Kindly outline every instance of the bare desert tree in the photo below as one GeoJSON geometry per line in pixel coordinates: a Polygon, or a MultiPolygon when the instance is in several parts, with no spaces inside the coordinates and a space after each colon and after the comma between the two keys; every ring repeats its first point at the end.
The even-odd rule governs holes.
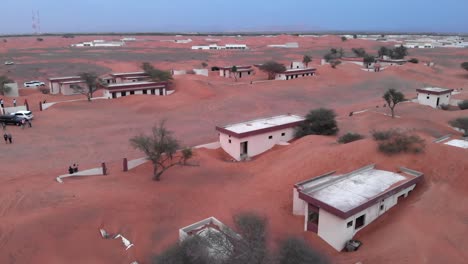
{"type": "Polygon", "coordinates": [[[388,89],[383,96],[384,99],[387,103],[391,111],[392,118],[394,118],[394,109],[397,104],[402,102],[406,100],[405,99],[404,94],[398,91],[393,88],[389,89],[388,89]]]}
{"type": "Polygon", "coordinates": [[[105,85],[103,81],[102,80],[98,78],[97,74],[93,72],[84,72],[79,74],[80,78],[83,80],[86,85],[86,87],[85,87],[81,85],[71,85],[70,88],[76,92],[77,92],[86,96],[89,102],[90,102],[93,97],[93,93],[105,85]]]}
{"type": "Polygon", "coordinates": [[[142,70],[149,76],[152,81],[159,82],[169,82],[173,80],[173,78],[170,72],[169,71],[165,71],[154,68],[151,64],[147,62],[143,62],[141,66],[142,70]]]}
{"type": "Polygon", "coordinates": [[[278,264],[325,264],[329,263],[327,259],[308,245],[304,240],[297,238],[293,237],[289,237],[281,242],[278,254],[278,264]]]}
{"type": "Polygon", "coordinates": [[[311,56],[307,55],[304,55],[303,57],[303,61],[302,61],[306,66],[307,68],[308,66],[308,65],[312,60],[311,56]]]}
{"type": "Polygon", "coordinates": [[[148,160],[152,161],[153,167],[153,180],[159,181],[162,174],[171,167],[178,165],[186,165],[187,160],[191,158],[193,154],[191,148],[186,148],[182,151],[178,153],[180,146],[179,141],[173,137],[173,132],[166,129],[164,120],[159,123],[159,125],[152,128],[152,133],[149,135],[139,135],[129,139],[132,146],[144,152],[148,160]]]}
{"type": "Polygon", "coordinates": [[[9,92],[11,88],[5,85],[5,84],[14,82],[12,80],[5,76],[0,76],[0,94],[3,95],[4,95],[9,92]]]}
{"type": "Polygon", "coordinates": [[[236,82],[237,82],[237,77],[238,71],[237,66],[234,65],[233,67],[232,65],[231,72],[232,73],[234,77],[236,82]]]}
{"type": "Polygon", "coordinates": [[[275,78],[275,74],[282,73],[286,71],[286,67],[284,65],[274,61],[269,61],[259,66],[259,69],[267,73],[268,75],[268,79],[271,80],[275,78]]]}

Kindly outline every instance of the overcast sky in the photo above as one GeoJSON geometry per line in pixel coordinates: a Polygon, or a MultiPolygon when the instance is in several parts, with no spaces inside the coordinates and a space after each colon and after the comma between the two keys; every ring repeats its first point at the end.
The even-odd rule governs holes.
{"type": "Polygon", "coordinates": [[[2,4],[2,14],[0,18],[0,34],[33,33],[32,24],[32,10],[39,10],[42,33],[71,32],[148,32],[193,31],[244,31],[267,30],[305,30],[382,31],[468,32],[468,0],[346,0],[144,0],[0,0],[2,4]]]}

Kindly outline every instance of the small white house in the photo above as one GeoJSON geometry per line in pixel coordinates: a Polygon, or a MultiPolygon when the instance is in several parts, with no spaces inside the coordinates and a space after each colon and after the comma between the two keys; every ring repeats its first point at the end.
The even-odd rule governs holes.
{"type": "Polygon", "coordinates": [[[336,250],[341,251],[349,240],[353,238],[356,233],[393,207],[408,195],[422,178],[423,174],[416,171],[401,167],[398,173],[375,169],[375,165],[370,165],[355,171],[341,175],[336,175],[332,172],[297,183],[293,189],[293,215],[304,215],[304,230],[316,233],[336,250]]]}
{"type": "Polygon", "coordinates": [[[118,83],[116,84],[123,83],[127,83],[136,82],[147,81],[149,80],[149,76],[144,72],[142,71],[138,71],[140,72],[131,72],[111,73],[109,74],[109,78],[106,78],[107,83],[118,83]]]}
{"type": "Polygon", "coordinates": [[[79,94],[78,92],[74,90],[75,86],[81,86],[86,89],[86,83],[82,80],[80,76],[70,76],[68,77],[61,77],[49,78],[49,85],[50,93],[53,94],[57,94],[70,95],[79,94]]]}
{"type": "Polygon", "coordinates": [[[304,121],[304,117],[288,114],[287,115],[283,115],[260,119],[220,127],[216,127],[216,129],[219,133],[219,139],[221,147],[236,160],[240,161],[261,154],[281,142],[287,142],[293,139],[295,133],[294,128],[304,121]]]}
{"type": "Polygon", "coordinates": [[[288,80],[302,77],[311,76],[315,76],[316,74],[316,69],[314,68],[307,68],[305,69],[289,69],[282,73],[279,73],[275,75],[275,80],[288,80]]]}
{"type": "Polygon", "coordinates": [[[437,108],[441,105],[448,105],[450,101],[453,89],[440,88],[436,87],[429,87],[425,88],[417,89],[418,94],[417,95],[417,99],[419,104],[427,105],[433,107],[433,108],[437,108]]]}
{"type": "Polygon", "coordinates": [[[247,45],[243,44],[227,44],[224,46],[220,46],[216,44],[211,44],[207,46],[206,45],[192,46],[191,49],[194,50],[226,50],[224,49],[233,50],[244,50],[248,49],[247,45]]]}
{"type": "Polygon", "coordinates": [[[232,72],[232,67],[234,66],[228,66],[226,67],[221,67],[219,68],[220,76],[222,77],[229,78],[234,77],[234,74],[236,74],[237,79],[238,78],[242,78],[242,76],[244,76],[251,75],[253,72],[253,67],[251,66],[236,66],[237,70],[237,72],[235,73],[232,72]]]}
{"type": "Polygon", "coordinates": [[[154,95],[163,96],[167,95],[167,82],[151,82],[145,81],[143,82],[116,83],[106,85],[102,87],[104,91],[104,97],[113,98],[113,99],[130,95],[154,95]]]}
{"type": "Polygon", "coordinates": [[[72,44],[71,47],[120,47],[125,45],[125,42],[123,41],[109,41],[109,42],[102,40],[95,40],[88,42],[84,42],[76,44],[72,44]]]}

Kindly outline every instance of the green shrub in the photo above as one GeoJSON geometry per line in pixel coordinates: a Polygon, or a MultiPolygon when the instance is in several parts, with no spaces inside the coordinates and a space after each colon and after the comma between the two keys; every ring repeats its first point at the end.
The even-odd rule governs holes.
{"type": "Polygon", "coordinates": [[[373,132],[373,136],[376,141],[378,141],[378,150],[386,154],[391,155],[401,153],[419,153],[423,152],[425,145],[424,140],[417,135],[404,132],[397,130],[389,130],[387,131],[377,131],[373,132]]]}
{"type": "Polygon", "coordinates": [[[417,64],[418,62],[419,64],[419,60],[416,58],[410,58],[412,59],[408,60],[409,62],[417,64]]]}
{"type": "Polygon", "coordinates": [[[296,133],[296,137],[300,137],[308,135],[335,135],[338,131],[337,123],[335,119],[336,115],[334,111],[329,109],[324,108],[315,109],[310,111],[307,115],[305,119],[297,128],[295,132],[296,133]]]}
{"type": "Polygon", "coordinates": [[[348,143],[362,139],[363,139],[363,136],[359,134],[350,132],[349,132],[345,134],[338,139],[338,143],[344,144],[348,143]]]}
{"type": "Polygon", "coordinates": [[[458,107],[462,110],[468,109],[468,100],[464,100],[458,103],[458,107]]]}

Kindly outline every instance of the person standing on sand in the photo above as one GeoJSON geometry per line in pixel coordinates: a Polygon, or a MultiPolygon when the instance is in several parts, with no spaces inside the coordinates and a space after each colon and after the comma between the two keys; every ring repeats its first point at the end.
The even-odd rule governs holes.
{"type": "Polygon", "coordinates": [[[23,130],[26,124],[26,122],[24,118],[21,120],[21,126],[23,130]]]}
{"type": "Polygon", "coordinates": [[[32,123],[31,120],[28,119],[27,122],[30,128],[32,127],[32,123]]]}
{"type": "Polygon", "coordinates": [[[16,107],[16,98],[14,98],[13,101],[13,106],[16,107]]]}
{"type": "Polygon", "coordinates": [[[8,133],[7,136],[10,144],[12,144],[12,137],[11,133],[8,133]]]}
{"type": "Polygon", "coordinates": [[[8,142],[8,136],[6,132],[5,132],[3,136],[5,141],[5,144],[9,143],[8,142]]]}
{"type": "Polygon", "coordinates": [[[73,170],[72,166],[69,166],[68,170],[69,174],[73,174],[74,172],[74,168],[73,170]]]}
{"type": "Polygon", "coordinates": [[[3,109],[4,107],[4,103],[3,99],[0,99],[0,105],[3,109]]]}

